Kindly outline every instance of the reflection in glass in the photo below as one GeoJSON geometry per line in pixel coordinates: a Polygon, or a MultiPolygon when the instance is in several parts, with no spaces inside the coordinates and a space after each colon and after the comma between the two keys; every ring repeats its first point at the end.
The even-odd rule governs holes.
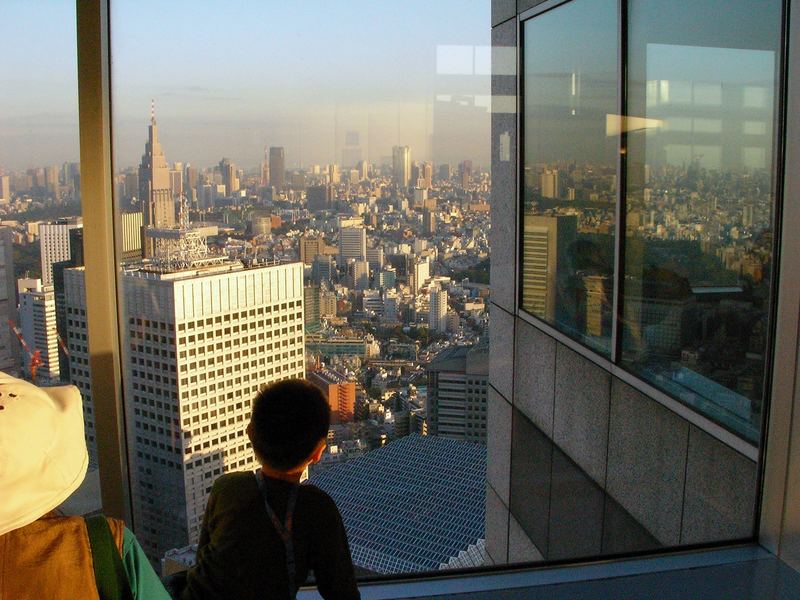
{"type": "Polygon", "coordinates": [[[773,178],[773,102],[776,91],[780,1],[761,2],[759,12],[750,12],[746,2],[682,2],[680,8],[651,0],[631,2],[628,55],[628,113],[663,121],[665,126],[630,133],[627,140],[627,203],[622,362],[628,369],[751,441],[757,441],[763,393],[770,285],[772,276],[773,178]],[[685,23],[702,21],[704,28],[687,30],[685,23]],[[718,19],[707,19],[708,14],[723,15],[718,19]]]}
{"type": "Polygon", "coordinates": [[[522,265],[522,308],[604,354],[610,353],[612,315],[612,280],[617,167],[616,163],[619,123],[607,127],[608,116],[617,114],[617,35],[616,2],[609,0],[577,0],[526,22],[524,30],[525,97],[523,254],[522,265]]]}

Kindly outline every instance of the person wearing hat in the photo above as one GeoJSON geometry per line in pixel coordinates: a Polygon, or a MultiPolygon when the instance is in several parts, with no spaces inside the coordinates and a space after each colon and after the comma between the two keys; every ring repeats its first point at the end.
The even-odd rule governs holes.
{"type": "Polygon", "coordinates": [[[134,536],[121,521],[100,516],[91,518],[61,516],[54,510],[77,489],[85,477],[88,465],[80,394],[74,386],[42,388],[0,372],[0,598],[18,600],[30,599],[67,600],[85,599],[166,600],[170,598],[134,536]]]}

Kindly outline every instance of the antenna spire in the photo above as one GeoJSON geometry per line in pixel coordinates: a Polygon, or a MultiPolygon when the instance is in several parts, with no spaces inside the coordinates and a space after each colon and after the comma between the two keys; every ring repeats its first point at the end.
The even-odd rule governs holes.
{"type": "Polygon", "coordinates": [[[151,124],[155,124],[156,121],[155,116],[155,108],[154,99],[151,99],[151,105],[150,109],[151,119],[151,124]]]}

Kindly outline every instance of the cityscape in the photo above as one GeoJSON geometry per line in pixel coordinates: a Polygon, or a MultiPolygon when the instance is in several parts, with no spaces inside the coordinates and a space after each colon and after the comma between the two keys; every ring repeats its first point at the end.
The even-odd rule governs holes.
{"type": "MultiPolygon", "coordinates": [[[[473,493],[461,504],[463,531],[452,530],[451,543],[438,544],[434,561],[429,554],[398,559],[395,544],[387,543],[383,553],[353,551],[364,573],[482,565],[488,351],[489,197],[492,179],[487,169],[466,159],[452,165],[413,160],[413,148],[397,145],[380,165],[363,160],[358,131],[347,132],[342,163],[288,169],[284,147],[266,147],[259,167],[244,170],[225,158],[207,168],[167,161],[153,105],[140,165],[123,168],[115,177],[115,198],[119,211],[121,277],[124,312],[125,385],[137,536],[151,559],[185,560],[197,539],[211,483],[223,472],[257,467],[244,432],[253,395],[270,381],[303,376],[323,390],[331,407],[332,423],[324,456],[307,474],[335,498],[352,491],[354,483],[341,475],[320,479],[325,473],[370,457],[371,469],[381,469],[380,456],[413,475],[419,455],[429,455],[426,471],[440,482],[462,477],[473,493]],[[407,439],[403,451],[381,454],[401,438],[407,439]],[[432,437],[447,439],[455,446],[428,446],[432,437]],[[454,453],[461,456],[458,469],[447,458],[454,453]]],[[[4,324],[0,368],[43,385],[75,384],[83,395],[87,442],[93,469],[98,469],[88,347],[79,164],[67,163],[0,174],[3,288],[0,303],[4,324]]],[[[452,509],[440,509],[443,531],[454,517],[452,509]]],[[[433,488],[418,490],[429,497],[433,488]]]]}

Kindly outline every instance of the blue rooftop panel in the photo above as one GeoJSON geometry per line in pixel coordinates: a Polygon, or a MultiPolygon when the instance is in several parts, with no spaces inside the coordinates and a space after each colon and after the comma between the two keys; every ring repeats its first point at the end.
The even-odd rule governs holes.
{"type": "Polygon", "coordinates": [[[438,570],[441,564],[484,538],[486,448],[482,445],[428,436],[410,435],[357,459],[339,465],[313,477],[310,482],[327,492],[335,501],[343,517],[354,563],[363,569],[382,574],[438,570]]]}

